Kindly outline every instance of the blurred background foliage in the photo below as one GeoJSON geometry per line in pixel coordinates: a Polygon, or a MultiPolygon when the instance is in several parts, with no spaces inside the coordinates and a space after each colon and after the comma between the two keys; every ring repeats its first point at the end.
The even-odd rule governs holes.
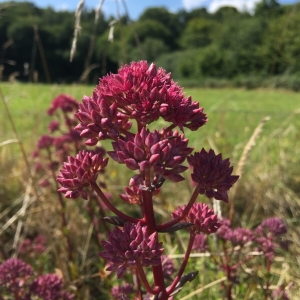
{"type": "Polygon", "coordinates": [[[204,7],[188,11],[183,10],[173,13],[162,7],[147,8],[136,21],[131,21],[128,15],[120,16],[114,25],[114,40],[108,40],[112,17],[101,15],[95,27],[95,10],[82,10],[81,29],[77,42],[77,48],[73,61],[69,61],[74,28],[74,11],[56,11],[51,8],[42,9],[29,2],[5,2],[0,4],[0,59],[2,80],[9,80],[12,73],[19,81],[30,82],[35,81],[53,83],[62,83],[81,82],[93,84],[97,83],[98,78],[110,72],[115,72],[122,64],[141,59],[155,62],[171,73],[176,80],[183,81],[186,86],[244,86],[251,88],[260,86],[289,88],[296,90],[300,89],[300,46],[300,16],[299,3],[291,5],[281,5],[275,0],[262,0],[256,6],[253,14],[241,12],[232,7],[222,7],[214,13],[209,13],[204,7]]]}

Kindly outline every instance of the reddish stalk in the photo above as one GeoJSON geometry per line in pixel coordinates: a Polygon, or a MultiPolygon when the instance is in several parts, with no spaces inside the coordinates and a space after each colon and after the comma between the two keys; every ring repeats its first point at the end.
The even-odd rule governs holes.
{"type": "Polygon", "coordinates": [[[159,287],[157,285],[153,290],[149,284],[145,274],[142,266],[140,261],[138,260],[136,260],[136,262],[137,272],[141,281],[146,289],[148,293],[155,295],[159,293],[160,291],[159,287]]]}
{"type": "Polygon", "coordinates": [[[182,276],[188,262],[189,258],[191,252],[195,237],[195,234],[191,232],[188,246],[186,250],[184,258],[180,268],[174,280],[167,290],[168,295],[170,295],[174,290],[179,281],[182,276]]]}
{"type": "Polygon", "coordinates": [[[174,219],[168,222],[163,224],[157,225],[157,227],[156,227],[158,231],[164,229],[166,229],[176,224],[182,220],[188,213],[195,202],[197,198],[199,193],[198,190],[198,186],[194,191],[190,200],[189,201],[189,202],[183,211],[181,216],[174,219]]]}
{"type": "MultiPolygon", "coordinates": [[[[155,216],[154,215],[153,203],[152,192],[143,189],[142,193],[143,199],[143,204],[142,202],[143,208],[144,216],[143,218],[146,226],[147,226],[148,233],[149,237],[152,233],[157,232],[155,216]]],[[[152,266],[153,275],[154,279],[155,285],[159,287],[159,290],[161,294],[161,300],[167,300],[168,296],[166,290],[164,279],[162,267],[162,264],[161,264],[157,266],[152,266]]],[[[146,186],[149,187],[150,185],[150,171],[145,173],[145,178],[146,186]]]]}
{"type": "MultiPolygon", "coordinates": [[[[67,229],[68,224],[67,219],[65,214],[66,210],[66,204],[63,198],[61,193],[57,191],[60,188],[56,179],[56,175],[51,167],[51,175],[55,184],[56,193],[58,197],[59,202],[61,207],[60,216],[61,214],[62,224],[62,232],[65,237],[67,242],[68,252],[68,257],[69,261],[73,261],[73,254],[71,241],[67,229]]],[[[51,164],[52,162],[52,158],[51,153],[49,149],[47,149],[48,157],[48,158],[51,164]]],[[[70,276],[71,274],[71,270],[69,270],[70,272],[70,276]]]]}
{"type": "MultiPolygon", "coordinates": [[[[125,221],[130,222],[136,224],[140,221],[142,221],[142,220],[135,218],[129,216],[125,214],[120,211],[115,207],[111,204],[104,194],[95,181],[91,181],[90,183],[92,187],[96,192],[97,194],[107,207],[114,213],[125,221]]],[[[99,201],[98,197],[97,200],[98,201],[99,201]]]]}

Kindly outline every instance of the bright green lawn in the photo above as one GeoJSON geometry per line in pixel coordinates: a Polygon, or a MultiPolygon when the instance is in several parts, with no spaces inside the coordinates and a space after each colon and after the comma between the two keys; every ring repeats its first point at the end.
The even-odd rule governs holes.
{"type": "MultiPolygon", "coordinates": [[[[244,145],[250,137],[253,131],[263,117],[270,116],[270,120],[266,125],[263,134],[269,135],[282,125],[282,121],[290,122],[298,128],[299,122],[296,117],[291,117],[294,111],[300,108],[300,94],[288,91],[276,90],[253,90],[231,89],[185,89],[186,95],[192,95],[193,99],[200,101],[200,105],[204,107],[209,119],[208,123],[198,132],[189,132],[187,129],[186,133],[195,148],[207,147],[209,146],[213,147],[218,151],[222,151],[226,155],[230,155],[240,143],[244,145]]],[[[90,86],[70,85],[66,86],[60,85],[43,85],[17,84],[2,83],[1,87],[16,125],[19,135],[24,142],[27,149],[34,145],[40,134],[47,132],[47,126],[50,120],[47,115],[46,111],[50,104],[52,99],[61,93],[68,93],[80,101],[83,94],[90,95],[94,87],[90,86]]],[[[0,134],[0,143],[6,140],[14,138],[14,136],[5,111],[2,102],[0,102],[0,115],[1,119],[0,134]]]]}

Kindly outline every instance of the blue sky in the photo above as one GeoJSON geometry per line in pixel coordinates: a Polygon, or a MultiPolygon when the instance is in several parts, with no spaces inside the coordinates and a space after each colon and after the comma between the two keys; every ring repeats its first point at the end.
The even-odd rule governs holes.
{"type": "MultiPolygon", "coordinates": [[[[228,5],[233,6],[241,10],[246,10],[251,11],[254,7],[256,2],[261,0],[125,0],[129,11],[130,17],[133,19],[137,19],[140,14],[148,7],[154,6],[155,7],[160,6],[164,6],[171,11],[176,12],[180,9],[190,10],[194,8],[201,7],[205,6],[211,13],[215,11],[222,6],[228,5]]],[[[34,3],[40,7],[45,7],[50,6],[57,10],[75,10],[80,0],[29,0],[34,3]]],[[[116,0],[104,0],[103,11],[107,16],[116,14],[116,0]]],[[[102,0],[85,0],[85,7],[90,8],[96,8],[102,0]]],[[[292,0],[279,0],[280,3],[294,3],[298,1],[292,0]]],[[[122,0],[118,0],[120,8],[120,12],[123,12],[122,0]]],[[[5,2],[2,0],[0,0],[0,2],[5,2]]],[[[21,1],[23,0],[16,0],[21,1]]]]}

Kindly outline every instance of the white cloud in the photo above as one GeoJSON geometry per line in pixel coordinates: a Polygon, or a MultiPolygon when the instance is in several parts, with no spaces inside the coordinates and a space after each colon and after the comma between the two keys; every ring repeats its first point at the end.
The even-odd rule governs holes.
{"type": "Polygon", "coordinates": [[[205,0],[182,0],[183,6],[185,10],[189,10],[199,7],[203,6],[203,4],[207,1],[205,0]]]}
{"type": "Polygon", "coordinates": [[[255,7],[255,4],[261,0],[211,0],[213,1],[209,3],[208,7],[208,11],[211,13],[213,13],[217,11],[220,7],[227,6],[231,6],[236,8],[240,11],[244,11],[253,12],[255,7]]]}
{"type": "Polygon", "coordinates": [[[244,11],[253,12],[255,7],[255,4],[261,0],[182,0],[182,2],[184,9],[189,10],[201,7],[207,7],[208,11],[212,13],[216,12],[220,7],[227,6],[231,6],[235,7],[240,11],[244,11]]]}
{"type": "Polygon", "coordinates": [[[56,4],[55,9],[57,11],[66,11],[70,9],[69,4],[67,3],[61,3],[57,5],[56,4]]]}

